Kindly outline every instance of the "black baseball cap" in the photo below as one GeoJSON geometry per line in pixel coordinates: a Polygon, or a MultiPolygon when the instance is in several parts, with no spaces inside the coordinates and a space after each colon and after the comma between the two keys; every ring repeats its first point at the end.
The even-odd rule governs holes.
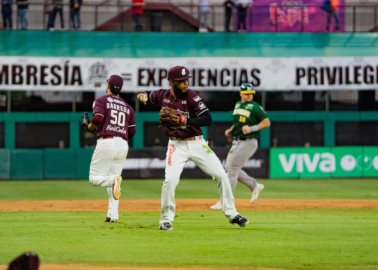
{"type": "Polygon", "coordinates": [[[174,80],[178,81],[183,80],[188,80],[186,79],[193,77],[189,74],[189,70],[186,67],[182,66],[175,66],[171,68],[170,68],[168,72],[168,80],[174,80]]]}

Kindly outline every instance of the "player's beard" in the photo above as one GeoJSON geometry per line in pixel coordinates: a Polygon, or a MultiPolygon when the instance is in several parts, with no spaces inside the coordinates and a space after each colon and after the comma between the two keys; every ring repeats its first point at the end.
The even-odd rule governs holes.
{"type": "Polygon", "coordinates": [[[185,92],[181,90],[181,89],[176,86],[173,87],[173,88],[175,96],[178,98],[183,99],[187,97],[187,93],[185,90],[185,92]]]}

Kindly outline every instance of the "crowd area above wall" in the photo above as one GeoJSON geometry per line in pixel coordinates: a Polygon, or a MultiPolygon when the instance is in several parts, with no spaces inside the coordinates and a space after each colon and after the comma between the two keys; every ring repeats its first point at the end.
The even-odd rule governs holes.
{"type": "Polygon", "coordinates": [[[272,33],[241,33],[234,35],[222,33],[132,33],[76,32],[13,31],[0,33],[0,111],[90,111],[93,99],[104,91],[107,76],[114,73],[122,75],[125,81],[123,95],[138,112],[150,110],[135,103],[135,92],[167,87],[166,70],[173,65],[187,65],[194,77],[190,81],[190,87],[204,97],[213,111],[223,111],[232,109],[233,103],[238,97],[238,89],[241,83],[251,82],[257,92],[256,98],[267,110],[330,111],[350,110],[355,111],[377,110],[378,68],[377,64],[376,34],[272,33]],[[171,49],[176,40],[181,40],[180,46],[171,49]],[[107,40],[116,40],[109,44],[107,40]]]}

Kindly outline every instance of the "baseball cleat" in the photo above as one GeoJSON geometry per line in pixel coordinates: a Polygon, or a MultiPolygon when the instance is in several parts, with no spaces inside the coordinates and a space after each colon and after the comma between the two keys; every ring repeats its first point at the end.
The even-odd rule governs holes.
{"type": "Polygon", "coordinates": [[[250,203],[254,203],[258,198],[260,194],[263,190],[264,189],[264,185],[262,184],[256,183],[256,185],[252,192],[252,194],[251,198],[250,203]]]}
{"type": "Polygon", "coordinates": [[[241,227],[245,227],[249,222],[246,218],[239,215],[236,215],[234,218],[229,221],[232,224],[237,224],[241,227]]]}
{"type": "Polygon", "coordinates": [[[122,178],[121,176],[117,176],[116,175],[115,180],[113,187],[113,197],[115,200],[119,200],[119,199],[121,195],[121,188],[122,178]]]}
{"type": "Polygon", "coordinates": [[[106,223],[110,222],[113,223],[117,223],[118,221],[118,219],[111,219],[110,217],[106,217],[104,221],[106,223]]]}
{"type": "Polygon", "coordinates": [[[217,210],[222,210],[222,204],[219,200],[218,202],[211,206],[210,205],[210,209],[217,210]]]}
{"type": "Polygon", "coordinates": [[[166,231],[170,230],[173,230],[173,228],[172,224],[168,222],[165,222],[161,224],[160,225],[159,229],[162,230],[168,230],[166,231]]]}

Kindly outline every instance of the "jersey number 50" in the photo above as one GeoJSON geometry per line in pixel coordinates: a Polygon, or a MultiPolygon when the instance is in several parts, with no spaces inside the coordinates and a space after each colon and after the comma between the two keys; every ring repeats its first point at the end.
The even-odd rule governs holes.
{"type": "Polygon", "coordinates": [[[111,124],[119,126],[124,127],[126,123],[126,114],[123,112],[115,110],[111,110],[111,117],[110,122],[111,124]]]}

